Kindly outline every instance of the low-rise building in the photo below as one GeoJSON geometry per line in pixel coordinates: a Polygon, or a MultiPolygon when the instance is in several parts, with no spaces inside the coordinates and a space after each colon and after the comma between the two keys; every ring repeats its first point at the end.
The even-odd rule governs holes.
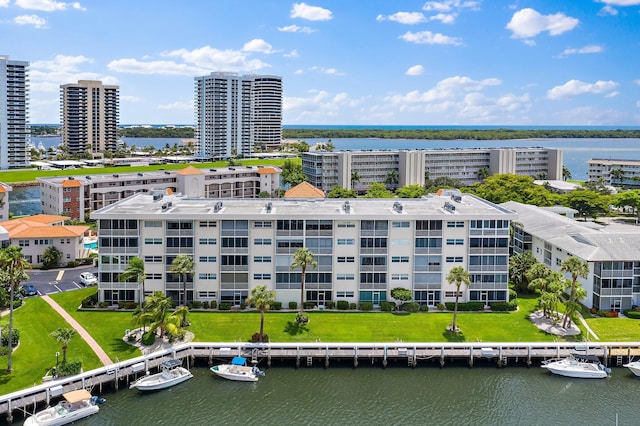
{"type": "Polygon", "coordinates": [[[640,160],[620,159],[590,159],[588,162],[588,181],[597,181],[601,179],[606,186],[615,186],[632,187],[636,188],[640,187],[640,160]]]}
{"type": "Polygon", "coordinates": [[[640,305],[640,227],[632,225],[622,224],[601,225],[593,222],[580,222],[546,209],[515,202],[507,202],[500,205],[518,214],[517,219],[514,223],[513,246],[514,254],[530,251],[537,260],[555,271],[559,271],[561,262],[574,255],[587,263],[589,268],[588,278],[578,278],[587,293],[587,299],[581,302],[588,307],[594,307],[599,310],[609,310],[618,311],[629,309],[634,305],[640,305]]]}
{"type": "Polygon", "coordinates": [[[304,246],[316,255],[317,268],[308,268],[305,275],[305,300],[321,306],[329,301],[372,302],[376,305],[390,299],[390,290],[398,286],[411,289],[414,302],[431,306],[455,300],[455,287],[445,280],[452,267],[461,266],[470,272],[472,286],[460,288],[460,301],[508,301],[508,247],[510,223],[517,215],[476,196],[445,190],[441,195],[431,195],[418,199],[327,199],[323,198],[245,199],[216,200],[158,193],[138,194],[93,212],[91,216],[99,225],[99,299],[111,303],[122,301],[140,301],[142,288],[147,293],[162,291],[175,300],[184,300],[182,277],[170,271],[172,262],[181,253],[194,259],[194,269],[186,284],[186,300],[223,302],[238,305],[248,297],[252,288],[262,284],[275,291],[282,304],[300,300],[301,270],[291,270],[294,253],[304,246]],[[134,282],[121,283],[119,277],[133,256],[144,260],[146,277],[143,287],[134,282]]]}
{"type": "Polygon", "coordinates": [[[33,266],[42,266],[45,251],[50,247],[56,247],[62,254],[60,264],[66,264],[89,256],[89,248],[84,246],[84,236],[89,231],[89,226],[78,226],[64,225],[69,218],[65,216],[40,215],[27,217],[1,222],[0,227],[5,229],[8,233],[10,244],[21,247],[25,259],[33,266]]]}
{"type": "Polygon", "coordinates": [[[193,197],[220,198],[256,198],[263,191],[273,197],[280,184],[280,169],[273,166],[244,166],[201,169],[189,166],[181,170],[128,173],[101,174],[82,176],[56,177],[38,178],[42,212],[46,214],[62,214],[74,219],[84,220],[89,213],[137,193],[149,191],[153,189],[167,189],[193,197]]]}

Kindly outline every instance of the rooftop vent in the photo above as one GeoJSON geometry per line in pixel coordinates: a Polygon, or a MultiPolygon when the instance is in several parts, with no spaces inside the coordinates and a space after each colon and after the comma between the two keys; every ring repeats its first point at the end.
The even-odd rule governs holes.
{"type": "Polygon", "coordinates": [[[143,176],[143,173],[139,173],[136,175],[140,176],[143,176]]]}
{"type": "Polygon", "coordinates": [[[70,176],[67,178],[70,180],[74,180],[74,177],[70,176]]]}
{"type": "Polygon", "coordinates": [[[91,180],[91,176],[87,175],[86,178],[87,180],[91,180]]]}
{"type": "Polygon", "coordinates": [[[218,213],[222,208],[223,204],[222,201],[218,201],[215,205],[214,208],[214,213],[218,213]]]}
{"type": "Polygon", "coordinates": [[[266,213],[271,213],[272,209],[272,202],[268,202],[265,207],[266,213]]]}
{"type": "Polygon", "coordinates": [[[169,171],[165,171],[164,173],[165,175],[169,175],[171,173],[169,171]]]}
{"type": "Polygon", "coordinates": [[[398,213],[402,213],[403,211],[403,207],[401,203],[397,201],[395,203],[394,201],[393,210],[396,211],[398,213]]]}
{"type": "Polygon", "coordinates": [[[161,211],[166,211],[168,208],[168,204],[166,203],[164,203],[161,208],[163,210],[161,211]]]}
{"type": "Polygon", "coordinates": [[[450,212],[455,212],[456,208],[455,205],[452,204],[448,202],[445,202],[444,207],[444,209],[450,212]]]}
{"type": "Polygon", "coordinates": [[[163,198],[163,194],[161,193],[155,193],[151,196],[153,197],[153,201],[157,201],[162,199],[163,198]]]}
{"type": "Polygon", "coordinates": [[[217,170],[218,169],[212,168],[210,168],[209,171],[216,172],[217,170]]]}
{"type": "Polygon", "coordinates": [[[113,174],[113,177],[117,178],[120,176],[117,174],[113,174]]]}
{"type": "Polygon", "coordinates": [[[451,198],[454,202],[461,203],[462,199],[462,196],[460,195],[454,195],[456,194],[452,195],[451,194],[451,198]]]}
{"type": "Polygon", "coordinates": [[[349,201],[345,201],[344,206],[343,204],[343,208],[345,212],[346,213],[350,213],[351,206],[350,205],[349,201]]]}

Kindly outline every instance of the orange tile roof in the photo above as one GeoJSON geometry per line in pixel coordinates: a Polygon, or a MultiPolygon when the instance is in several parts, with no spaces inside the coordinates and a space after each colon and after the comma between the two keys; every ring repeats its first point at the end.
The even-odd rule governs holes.
{"type": "Polygon", "coordinates": [[[43,214],[37,214],[31,216],[18,219],[14,219],[17,220],[35,222],[42,224],[50,224],[63,221],[62,222],[66,221],[70,219],[70,217],[66,216],[51,215],[43,214]]]}
{"type": "Polygon", "coordinates": [[[275,168],[269,167],[261,167],[263,168],[258,168],[258,173],[261,174],[273,174],[277,173],[277,170],[275,168]]]}
{"type": "Polygon", "coordinates": [[[204,172],[197,168],[193,166],[189,166],[184,169],[181,170],[176,173],[178,175],[202,175],[205,173],[204,172]]]}
{"type": "MultiPolygon", "coordinates": [[[[0,223],[0,224],[9,234],[9,238],[32,238],[77,237],[82,235],[90,228],[87,226],[73,226],[67,225],[57,226],[53,226],[49,224],[31,220],[31,218],[17,219],[0,223]]],[[[37,215],[40,216],[47,216],[45,215],[37,215]]]]}
{"type": "Polygon", "coordinates": [[[294,187],[290,189],[285,192],[284,198],[325,198],[325,193],[320,189],[316,187],[305,181],[294,187]]]}
{"type": "Polygon", "coordinates": [[[0,185],[0,193],[4,193],[7,192],[5,188],[3,187],[5,186],[0,185]]]}
{"type": "Polygon", "coordinates": [[[62,187],[64,188],[77,187],[81,187],[82,185],[82,183],[78,180],[72,179],[74,180],[69,179],[65,179],[62,183],[62,187]]]}

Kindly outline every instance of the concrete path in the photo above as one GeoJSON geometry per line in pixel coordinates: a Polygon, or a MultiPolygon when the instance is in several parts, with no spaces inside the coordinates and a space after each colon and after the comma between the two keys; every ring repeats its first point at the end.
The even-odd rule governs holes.
{"type": "Polygon", "coordinates": [[[57,303],[48,296],[45,295],[41,298],[44,300],[66,320],[87,343],[96,354],[104,365],[114,364],[106,353],[86,330],[57,303]]]}

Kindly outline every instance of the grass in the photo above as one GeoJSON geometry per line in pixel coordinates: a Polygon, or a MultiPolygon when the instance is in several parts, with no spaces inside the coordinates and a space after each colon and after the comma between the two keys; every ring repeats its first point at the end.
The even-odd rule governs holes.
{"type": "MultiPolygon", "coordinates": [[[[9,374],[6,370],[7,356],[0,357],[0,388],[3,394],[40,384],[42,378],[56,363],[55,353],[60,352],[59,360],[62,361],[62,355],[61,344],[49,335],[59,327],[70,328],[69,324],[59,315],[41,298],[30,298],[25,300],[25,304],[14,311],[14,327],[20,331],[20,344],[13,354],[12,359],[13,372],[9,374]]],[[[101,365],[100,361],[88,345],[77,333],[72,339],[67,350],[67,358],[71,360],[78,359],[82,361],[84,370],[94,369],[101,365]]],[[[0,322],[2,329],[8,325],[8,315],[5,315],[0,322]]]]}
{"type": "MultiPolygon", "coordinates": [[[[148,172],[162,170],[181,170],[188,166],[188,164],[163,164],[161,165],[106,167],[59,170],[14,169],[7,171],[0,171],[0,181],[7,183],[26,182],[33,182],[39,177],[74,176],[80,176],[101,174],[148,172]]],[[[238,162],[244,166],[273,165],[278,166],[282,166],[285,160],[283,159],[243,159],[238,162]]],[[[219,168],[228,166],[228,161],[218,161],[214,162],[193,164],[196,168],[219,168]]],[[[295,163],[302,163],[300,158],[288,159],[295,163]]]]}
{"type": "Polygon", "coordinates": [[[596,318],[585,318],[585,320],[589,326],[599,338],[600,341],[613,342],[636,342],[640,341],[640,320],[627,318],[605,318],[600,317],[596,318]]]}

